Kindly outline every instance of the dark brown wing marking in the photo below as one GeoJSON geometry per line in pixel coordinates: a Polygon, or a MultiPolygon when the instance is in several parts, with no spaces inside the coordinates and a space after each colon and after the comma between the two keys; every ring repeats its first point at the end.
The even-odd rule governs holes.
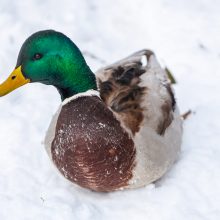
{"type": "MultiPolygon", "coordinates": [[[[142,50],[116,63],[109,66],[98,71],[98,83],[100,91],[101,97],[108,106],[115,112],[119,115],[125,126],[127,126],[131,131],[134,134],[139,131],[141,125],[144,118],[143,110],[147,110],[141,106],[142,100],[146,97],[148,92],[148,88],[140,85],[140,76],[147,73],[148,70],[146,66],[144,66],[141,60],[144,54],[149,62],[151,55],[155,55],[151,51],[147,50],[142,50]]],[[[161,82],[161,86],[165,86],[167,91],[167,96],[163,103],[161,103],[161,108],[162,116],[158,123],[158,127],[157,130],[158,134],[163,135],[166,129],[171,123],[173,119],[173,111],[175,107],[175,98],[168,80],[161,82]]]]}
{"type": "Polygon", "coordinates": [[[142,108],[140,105],[142,97],[146,90],[147,89],[139,86],[138,85],[139,80],[138,76],[145,72],[140,68],[138,66],[127,69],[125,69],[121,66],[116,69],[112,69],[112,76],[109,80],[104,82],[100,84],[100,91],[101,97],[113,111],[119,114],[127,127],[130,128],[133,134],[139,131],[139,127],[143,119],[142,108]]]}
{"type": "Polygon", "coordinates": [[[140,104],[141,104],[144,95],[147,91],[147,88],[139,86],[140,80],[140,76],[146,72],[145,66],[144,68],[140,59],[141,55],[145,55],[148,59],[153,53],[147,50],[143,50],[134,54],[129,57],[102,70],[105,80],[99,80],[99,85],[101,97],[108,106],[115,112],[119,114],[124,123],[132,132],[134,134],[139,131],[141,123],[143,120],[143,109],[140,104]]]}
{"type": "Polygon", "coordinates": [[[164,103],[161,108],[163,115],[163,119],[159,125],[158,126],[158,134],[163,135],[165,134],[166,128],[168,128],[171,123],[173,119],[173,112],[175,109],[176,101],[174,95],[174,94],[170,85],[170,84],[167,83],[165,86],[168,92],[168,97],[164,102],[164,103]]]}

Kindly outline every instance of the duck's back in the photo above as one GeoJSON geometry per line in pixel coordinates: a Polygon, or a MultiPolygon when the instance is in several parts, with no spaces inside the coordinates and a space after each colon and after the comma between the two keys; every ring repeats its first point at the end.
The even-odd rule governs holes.
{"type": "Polygon", "coordinates": [[[153,52],[146,50],[142,50],[116,63],[99,70],[97,74],[99,81],[100,96],[104,101],[120,119],[128,130],[134,135],[140,130],[141,126],[145,123],[159,134],[164,134],[167,127],[171,124],[176,104],[173,92],[168,78],[164,69],[161,68],[153,52]]]}
{"type": "Polygon", "coordinates": [[[101,97],[113,112],[117,119],[121,122],[121,126],[130,134],[134,142],[136,151],[135,160],[135,166],[132,174],[133,176],[129,184],[129,188],[134,188],[145,185],[160,178],[166,172],[176,159],[180,150],[182,133],[182,120],[177,107],[170,81],[165,70],[159,64],[153,52],[148,50],[142,50],[118,62],[101,69],[97,73],[101,97]]]}

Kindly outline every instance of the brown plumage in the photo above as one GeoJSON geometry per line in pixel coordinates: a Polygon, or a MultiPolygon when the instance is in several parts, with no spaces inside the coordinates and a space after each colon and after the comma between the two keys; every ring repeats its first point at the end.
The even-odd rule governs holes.
{"type": "Polygon", "coordinates": [[[81,186],[97,191],[112,191],[128,185],[128,181],[132,178],[132,169],[134,165],[135,150],[133,141],[121,127],[119,122],[114,117],[112,112],[107,109],[105,104],[96,96],[92,96],[90,97],[82,97],[70,102],[63,106],[56,124],[55,137],[51,145],[52,159],[62,174],[71,181],[81,186]]]}

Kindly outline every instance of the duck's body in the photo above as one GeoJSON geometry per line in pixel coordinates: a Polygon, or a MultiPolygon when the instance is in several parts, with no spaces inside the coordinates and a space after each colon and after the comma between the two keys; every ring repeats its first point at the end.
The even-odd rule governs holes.
{"type": "Polygon", "coordinates": [[[47,151],[55,164],[62,174],[71,181],[81,186],[97,191],[111,191],[126,188],[137,188],[148,184],[158,179],[168,170],[175,160],[180,150],[182,130],[182,123],[166,73],[158,64],[154,54],[150,51],[144,50],[133,55],[117,63],[102,69],[97,72],[99,92],[92,90],[84,93],[80,93],[65,100],[63,102],[52,122],[46,138],[46,145],[47,151]],[[145,67],[143,63],[148,63],[145,67]]]}
{"type": "Polygon", "coordinates": [[[124,188],[137,188],[148,184],[160,178],[170,167],[176,159],[180,150],[182,131],[182,122],[167,75],[158,63],[155,56],[151,51],[145,50],[136,53],[116,63],[98,71],[96,77],[87,65],[80,51],[72,41],[61,33],[49,30],[35,33],[25,41],[20,51],[15,69],[6,81],[0,85],[0,96],[5,95],[15,89],[29,82],[39,82],[56,87],[61,95],[62,104],[53,119],[49,128],[45,142],[48,154],[61,173],[72,182],[95,191],[112,191],[124,188]]]}

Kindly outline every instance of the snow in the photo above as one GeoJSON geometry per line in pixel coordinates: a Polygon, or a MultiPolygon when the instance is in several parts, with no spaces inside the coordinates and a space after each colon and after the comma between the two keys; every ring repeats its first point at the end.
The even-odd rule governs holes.
{"type": "Polygon", "coordinates": [[[37,84],[29,84],[4,97],[0,98],[0,144],[0,220],[33,220],[37,219],[48,220],[72,219],[83,220],[87,219],[102,220],[122,219],[131,220],[168,220],[172,219],[215,220],[220,219],[220,149],[218,141],[220,141],[220,119],[219,115],[220,103],[220,71],[220,43],[219,39],[220,31],[220,1],[216,0],[119,0],[114,2],[105,0],[65,0],[61,1],[43,0],[16,1],[0,0],[0,26],[1,30],[0,43],[0,81],[4,80],[15,66],[17,55],[21,45],[28,36],[34,32],[43,29],[55,29],[68,35],[87,54],[86,59],[93,70],[97,69],[104,63],[100,60],[105,60],[107,64],[118,60],[140,49],[147,48],[153,49],[162,62],[168,66],[176,77],[178,83],[175,87],[177,100],[182,113],[191,108],[194,113],[185,121],[182,151],[179,159],[168,174],[154,184],[137,190],[121,191],[113,193],[96,193],[73,185],[62,177],[56,170],[49,159],[43,145],[41,144],[51,119],[61,102],[58,93],[54,88],[37,84]],[[96,60],[88,54],[92,53],[101,59],[96,60]]]}

